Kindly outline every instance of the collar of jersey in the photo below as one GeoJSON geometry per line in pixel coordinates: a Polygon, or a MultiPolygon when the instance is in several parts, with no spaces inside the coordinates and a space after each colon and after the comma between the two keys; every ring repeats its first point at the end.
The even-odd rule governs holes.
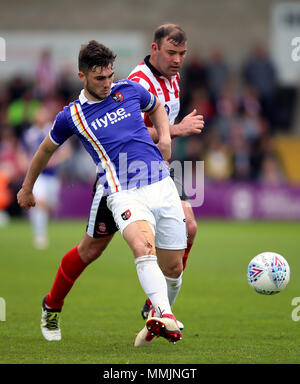
{"type": "Polygon", "coordinates": [[[163,76],[150,62],[150,55],[149,55],[144,58],[145,65],[146,64],[148,66],[152,73],[156,75],[156,76],[163,77],[163,76]]]}
{"type": "MultiPolygon", "coordinates": [[[[86,103],[91,104],[101,103],[102,102],[106,100],[107,99],[96,101],[95,101],[87,99],[87,98],[84,93],[84,89],[82,89],[79,96],[79,100],[82,105],[86,103]]],[[[111,89],[117,84],[113,83],[111,87],[111,89]]]]}

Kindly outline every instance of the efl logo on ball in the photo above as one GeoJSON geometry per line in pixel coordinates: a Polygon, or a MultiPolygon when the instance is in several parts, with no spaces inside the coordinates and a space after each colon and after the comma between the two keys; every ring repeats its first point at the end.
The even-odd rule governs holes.
{"type": "Polygon", "coordinates": [[[248,266],[247,274],[247,278],[249,283],[256,292],[263,294],[270,295],[278,293],[284,289],[289,282],[290,278],[290,269],[288,264],[284,257],[277,253],[271,252],[264,252],[254,257],[250,262],[248,266]]]}

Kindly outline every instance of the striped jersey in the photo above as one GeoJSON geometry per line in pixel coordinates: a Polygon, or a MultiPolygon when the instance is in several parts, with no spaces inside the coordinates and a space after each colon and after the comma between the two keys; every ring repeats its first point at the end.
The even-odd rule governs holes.
{"type": "Polygon", "coordinates": [[[77,135],[98,168],[98,175],[107,195],[120,191],[154,183],[169,175],[162,156],[158,148],[153,142],[143,120],[141,112],[149,112],[154,108],[156,101],[154,96],[138,83],[125,79],[112,84],[111,93],[107,98],[101,101],[91,101],[86,98],[83,89],[78,99],[68,105],[59,113],[49,134],[51,139],[56,145],[60,145],[72,135],[77,135]]]}
{"type": "MultiPolygon", "coordinates": [[[[164,77],[157,69],[153,67],[149,60],[151,55],[149,55],[137,66],[133,70],[129,75],[128,79],[135,81],[142,85],[146,89],[158,97],[165,109],[169,117],[170,125],[173,125],[177,116],[178,116],[180,108],[179,90],[179,73],[169,78],[164,77]]],[[[144,114],[144,117],[146,126],[152,127],[153,125],[147,114],[144,114]]]]}

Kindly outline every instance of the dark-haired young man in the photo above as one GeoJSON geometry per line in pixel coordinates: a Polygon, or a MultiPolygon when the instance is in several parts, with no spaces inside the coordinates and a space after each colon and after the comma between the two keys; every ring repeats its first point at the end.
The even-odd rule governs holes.
{"type": "Polygon", "coordinates": [[[63,257],[52,288],[43,301],[41,331],[46,340],[61,340],[59,318],[64,299],[74,282],[89,262],[99,256],[109,241],[103,242],[101,237],[96,236],[102,197],[107,194],[107,206],[111,211],[121,233],[133,252],[139,281],[146,295],[150,298],[153,308],[146,324],[147,329],[152,337],[161,336],[172,342],[180,340],[182,336],[168,299],[168,291],[165,277],[157,262],[156,249],[160,248],[164,262],[173,273],[182,274],[182,259],[186,245],[186,231],[184,214],[177,191],[164,162],[171,157],[171,142],[168,117],[160,101],[143,87],[135,82],[124,80],[113,83],[115,55],[106,47],[94,41],[81,48],[79,55],[79,77],[83,84],[83,89],[78,99],[68,105],[56,116],[56,120],[51,130],[33,157],[21,189],[18,193],[18,201],[21,207],[27,210],[35,205],[35,200],[32,190],[37,179],[58,147],[73,135],[77,135],[98,167],[98,179],[96,184],[86,233],[80,243],[72,249],[63,257]],[[157,130],[158,142],[154,144],[144,123],[141,112],[147,112],[157,130]]]}

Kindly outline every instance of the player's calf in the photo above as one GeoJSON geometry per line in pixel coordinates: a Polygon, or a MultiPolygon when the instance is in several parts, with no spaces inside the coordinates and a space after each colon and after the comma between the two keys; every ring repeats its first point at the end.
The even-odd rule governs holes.
{"type": "Polygon", "coordinates": [[[186,226],[188,239],[187,240],[187,246],[185,250],[184,255],[182,259],[183,266],[183,270],[185,269],[188,257],[191,249],[193,245],[194,240],[197,233],[198,227],[191,205],[188,201],[183,200],[181,201],[185,216],[186,220],[186,226]]]}

